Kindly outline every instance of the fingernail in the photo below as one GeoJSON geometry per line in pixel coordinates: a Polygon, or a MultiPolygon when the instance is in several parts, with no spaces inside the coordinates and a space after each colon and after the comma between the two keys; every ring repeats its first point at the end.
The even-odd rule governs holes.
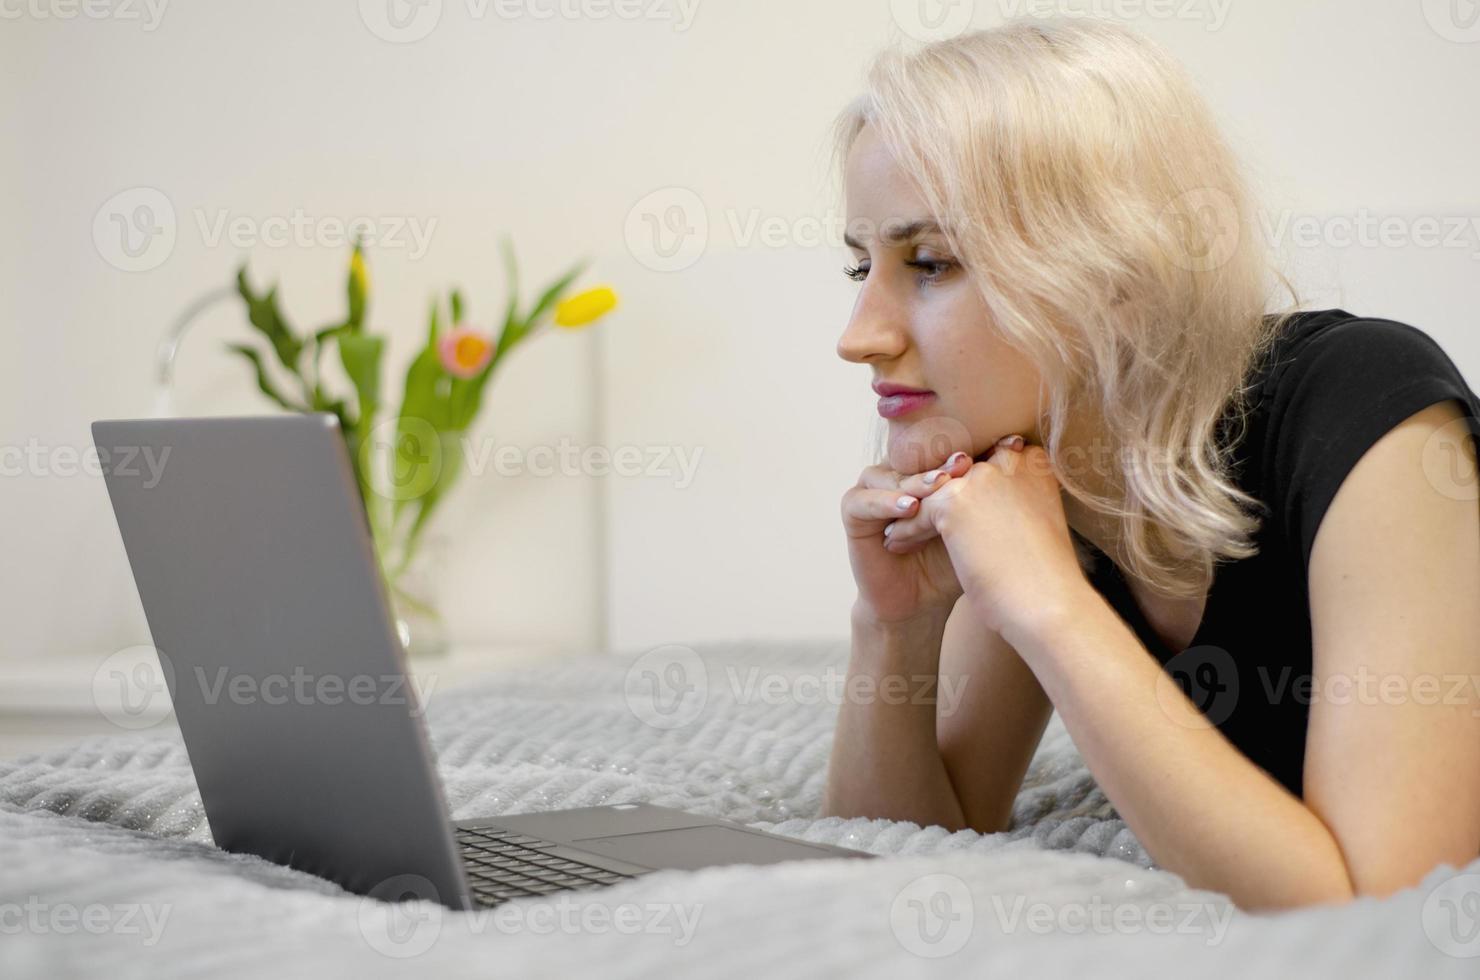
{"type": "Polygon", "coordinates": [[[896,504],[897,509],[902,510],[908,510],[916,501],[915,497],[908,495],[903,495],[897,499],[896,504]]]}
{"type": "Polygon", "coordinates": [[[940,479],[943,474],[943,470],[934,470],[926,473],[923,479],[926,485],[932,485],[940,479]]]}
{"type": "Polygon", "coordinates": [[[958,451],[950,456],[946,462],[946,467],[952,467],[959,461],[967,458],[967,453],[958,451]]]}
{"type": "Polygon", "coordinates": [[[884,528],[883,534],[887,539],[892,531],[895,524],[891,523],[884,528]]]}
{"type": "Polygon", "coordinates": [[[1013,449],[1020,449],[1025,443],[1023,437],[1017,434],[999,440],[999,445],[1005,445],[1013,449]]]}

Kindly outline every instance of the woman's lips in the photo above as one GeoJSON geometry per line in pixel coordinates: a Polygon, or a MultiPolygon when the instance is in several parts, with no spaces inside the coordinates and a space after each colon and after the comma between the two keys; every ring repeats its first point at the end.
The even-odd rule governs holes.
{"type": "Polygon", "coordinates": [[[879,415],[889,420],[909,414],[936,398],[934,392],[925,391],[923,392],[904,392],[886,395],[879,398],[877,405],[879,415]]]}

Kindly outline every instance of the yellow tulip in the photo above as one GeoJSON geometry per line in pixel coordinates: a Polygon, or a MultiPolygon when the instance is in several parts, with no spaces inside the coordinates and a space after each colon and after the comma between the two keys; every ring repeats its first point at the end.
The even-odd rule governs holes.
{"type": "Polygon", "coordinates": [[[368,292],[368,274],[366,265],[360,250],[356,248],[352,255],[350,266],[350,275],[357,289],[362,296],[368,292]]]}
{"type": "Polygon", "coordinates": [[[617,306],[617,294],[607,285],[586,290],[558,303],[554,316],[554,322],[561,327],[573,329],[588,325],[606,314],[617,306]]]}

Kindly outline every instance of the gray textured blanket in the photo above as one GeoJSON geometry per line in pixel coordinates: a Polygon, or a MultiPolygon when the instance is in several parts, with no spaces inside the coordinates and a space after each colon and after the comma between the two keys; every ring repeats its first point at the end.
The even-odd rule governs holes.
{"type": "Polygon", "coordinates": [[[1184,971],[1201,975],[1480,976],[1480,866],[1435,869],[1421,886],[1388,898],[1269,916],[1247,915],[1216,894],[1187,889],[1177,876],[1157,869],[1093,783],[1057,718],[1051,724],[1019,796],[1011,832],[985,836],[879,820],[816,819],[845,651],[835,644],[737,644],[705,647],[683,666],[691,697],[684,706],[643,700],[655,666],[652,656],[596,655],[496,674],[475,685],[433,695],[427,714],[454,818],[638,799],[731,818],[788,835],[873,851],[889,860],[810,862],[655,873],[611,889],[515,902],[491,912],[453,913],[425,903],[394,907],[361,899],[311,876],[214,849],[183,748],[173,735],[99,737],[65,750],[0,766],[0,977],[335,976],[426,975],[648,977],[654,975],[768,977],[955,975],[1144,976],[1184,971]]]}

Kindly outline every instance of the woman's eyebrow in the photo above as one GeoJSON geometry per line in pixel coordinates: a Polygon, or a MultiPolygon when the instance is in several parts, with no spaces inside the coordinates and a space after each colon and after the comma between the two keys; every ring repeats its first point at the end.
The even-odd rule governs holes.
{"type": "MultiPolygon", "coordinates": [[[[943,232],[938,223],[929,217],[900,223],[896,220],[890,220],[883,223],[883,236],[887,245],[902,245],[926,234],[943,232]]],[[[850,232],[845,231],[843,241],[849,247],[861,250],[865,248],[850,232]]]]}

